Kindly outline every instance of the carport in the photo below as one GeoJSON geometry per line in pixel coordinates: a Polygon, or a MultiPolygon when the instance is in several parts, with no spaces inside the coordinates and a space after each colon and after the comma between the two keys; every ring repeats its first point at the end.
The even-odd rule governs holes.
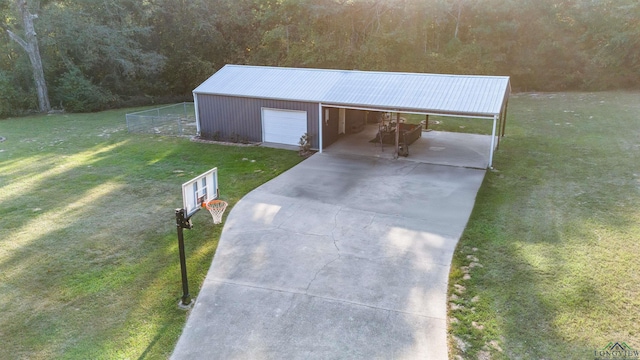
{"type": "Polygon", "coordinates": [[[381,113],[434,115],[473,118],[483,121],[492,121],[492,132],[490,144],[486,149],[488,156],[488,167],[492,167],[494,151],[505,131],[508,100],[510,93],[509,76],[488,76],[334,70],[233,65],[226,65],[193,91],[199,135],[206,139],[234,136],[254,142],[296,145],[295,141],[306,132],[312,139],[312,147],[322,153],[327,146],[329,130],[339,134],[348,132],[346,123],[347,113],[355,111],[381,113]]]}

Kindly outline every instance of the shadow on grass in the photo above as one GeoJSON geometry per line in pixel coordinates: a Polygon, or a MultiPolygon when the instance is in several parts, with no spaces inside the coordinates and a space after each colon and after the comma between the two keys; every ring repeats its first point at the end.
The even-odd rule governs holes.
{"type": "Polygon", "coordinates": [[[450,293],[461,297],[453,303],[474,308],[474,311],[449,311],[460,322],[450,325],[451,332],[471,344],[465,351],[455,350],[467,358],[474,358],[481,351],[489,352],[496,358],[587,358],[610,341],[627,341],[632,347],[640,329],[636,318],[640,289],[637,282],[639,245],[633,239],[639,236],[638,221],[640,215],[635,206],[640,199],[635,171],[639,159],[637,152],[629,152],[629,145],[639,130],[637,121],[616,109],[633,97],[611,98],[609,94],[592,95],[568,94],[546,101],[526,99],[512,102],[512,109],[525,109],[544,104],[540,111],[520,112],[512,128],[515,135],[507,136],[495,158],[499,171],[489,173],[479,194],[472,217],[454,257],[450,293]],[[470,269],[471,280],[463,280],[464,268],[471,264],[468,256],[475,256],[483,266],[470,269]],[[461,294],[453,284],[464,285],[467,289],[461,294]],[[471,322],[485,326],[480,331],[471,322]],[[495,340],[501,351],[490,345],[495,340]],[[476,295],[481,301],[471,302],[476,295]]]}
{"type": "Polygon", "coordinates": [[[142,360],[147,359],[147,357],[151,354],[151,350],[153,350],[155,346],[161,338],[165,337],[169,327],[169,324],[164,324],[161,329],[158,330],[156,335],[138,358],[138,360],[142,360]]]}
{"type": "MultiPolygon", "coordinates": [[[[129,136],[112,123],[98,125],[88,121],[48,118],[40,123],[41,133],[35,134],[27,127],[21,132],[22,121],[3,121],[3,128],[14,127],[11,138],[27,135],[39,144],[51,144],[38,149],[30,143],[3,143],[3,147],[10,146],[0,161],[2,194],[0,212],[3,238],[0,242],[0,330],[5,345],[0,351],[0,358],[105,358],[145,356],[151,358],[169,356],[187,315],[176,307],[180,294],[180,278],[173,211],[181,205],[180,183],[216,165],[235,165],[246,155],[236,150],[192,143],[183,139],[148,136],[129,136]],[[62,142],[57,141],[57,131],[72,134],[62,142]]],[[[187,246],[192,294],[196,294],[216,248],[218,232],[205,225],[206,218],[196,219],[197,228],[191,232],[187,246]]],[[[262,149],[253,151],[255,158],[267,160],[253,164],[245,162],[233,171],[252,175],[251,181],[260,182],[298,161],[295,156],[262,149]]],[[[228,196],[236,198],[248,189],[242,180],[228,196]]]]}

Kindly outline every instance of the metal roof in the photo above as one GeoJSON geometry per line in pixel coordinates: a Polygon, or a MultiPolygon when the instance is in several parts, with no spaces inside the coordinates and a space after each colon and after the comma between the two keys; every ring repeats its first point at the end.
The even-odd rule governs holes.
{"type": "Polygon", "coordinates": [[[208,94],[312,102],[348,107],[370,108],[414,112],[468,116],[489,117],[500,114],[510,91],[509,76],[484,76],[413,73],[357,71],[234,65],[226,65],[195,89],[193,94],[208,94]]]}

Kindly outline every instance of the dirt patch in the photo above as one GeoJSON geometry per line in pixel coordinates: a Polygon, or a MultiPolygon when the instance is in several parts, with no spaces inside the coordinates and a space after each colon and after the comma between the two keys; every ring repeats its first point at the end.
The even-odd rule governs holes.
{"type": "Polygon", "coordinates": [[[193,142],[212,144],[226,145],[231,146],[238,146],[243,147],[254,146],[258,146],[261,144],[259,143],[248,143],[236,142],[218,141],[205,139],[195,136],[190,139],[193,142]]]}
{"type": "Polygon", "coordinates": [[[468,344],[463,340],[455,336],[452,337],[456,345],[460,351],[465,352],[468,346],[468,344]]]}

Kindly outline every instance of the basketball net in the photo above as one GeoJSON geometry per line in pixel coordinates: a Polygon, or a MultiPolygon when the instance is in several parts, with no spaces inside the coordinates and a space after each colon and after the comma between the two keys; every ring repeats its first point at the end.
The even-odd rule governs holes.
{"type": "Polygon", "coordinates": [[[205,203],[204,204],[207,209],[211,214],[213,219],[213,224],[220,224],[222,221],[222,217],[226,208],[228,205],[228,203],[224,201],[215,199],[205,203]]]}

